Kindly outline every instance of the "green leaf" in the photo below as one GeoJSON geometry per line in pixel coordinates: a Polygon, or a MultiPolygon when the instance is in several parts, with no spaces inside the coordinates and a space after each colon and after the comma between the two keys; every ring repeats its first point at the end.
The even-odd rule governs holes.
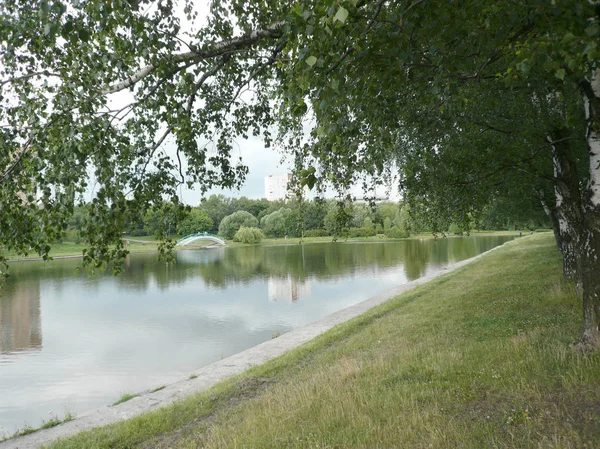
{"type": "Polygon", "coordinates": [[[599,25],[594,23],[586,28],[585,31],[585,32],[589,37],[593,37],[597,36],[600,32],[600,27],[599,25]]]}
{"type": "Polygon", "coordinates": [[[74,26],[73,27],[73,22],[69,20],[63,25],[62,32],[63,36],[67,35],[73,30],[74,26]]]}
{"type": "Polygon", "coordinates": [[[559,79],[563,81],[566,73],[565,69],[560,68],[555,72],[555,76],[559,79]]]}
{"type": "Polygon", "coordinates": [[[524,61],[519,64],[518,65],[519,70],[524,73],[527,74],[530,72],[531,66],[526,62],[524,61]]]}
{"type": "Polygon", "coordinates": [[[83,29],[81,30],[80,30],[78,34],[81,41],[87,42],[91,36],[88,30],[83,29]]]}
{"type": "Polygon", "coordinates": [[[340,21],[341,23],[345,23],[349,13],[347,9],[346,9],[342,6],[340,6],[334,17],[334,20],[340,21]]]}
{"type": "Polygon", "coordinates": [[[308,56],[310,57],[306,58],[306,63],[310,66],[312,67],[317,62],[317,58],[314,56],[308,56]]]}

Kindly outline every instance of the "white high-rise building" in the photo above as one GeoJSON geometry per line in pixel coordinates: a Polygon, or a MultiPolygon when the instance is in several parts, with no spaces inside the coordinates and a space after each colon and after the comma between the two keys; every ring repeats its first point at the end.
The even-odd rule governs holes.
{"type": "Polygon", "coordinates": [[[272,201],[284,199],[286,198],[288,191],[288,184],[291,179],[292,175],[290,174],[285,174],[276,176],[270,175],[265,178],[265,196],[267,200],[272,201]]]}

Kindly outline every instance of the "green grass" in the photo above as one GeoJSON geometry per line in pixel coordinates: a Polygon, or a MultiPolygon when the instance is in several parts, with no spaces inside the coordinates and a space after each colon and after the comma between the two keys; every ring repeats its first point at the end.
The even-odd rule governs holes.
{"type": "Polygon", "coordinates": [[[149,393],[154,393],[162,390],[166,388],[166,385],[161,385],[163,386],[160,386],[156,388],[149,391],[149,393]]]}
{"type": "MultiPolygon", "coordinates": [[[[115,402],[111,405],[115,406],[122,403],[126,402],[134,398],[140,396],[137,394],[131,394],[127,393],[125,394],[124,394],[115,402]]],[[[154,390],[157,391],[163,388],[159,388],[158,390],[154,390]]]]}
{"type": "Polygon", "coordinates": [[[550,234],[539,234],[511,242],[473,263],[392,300],[328,332],[292,352],[176,404],[121,423],[89,431],[50,446],[54,448],[128,448],[132,447],[213,448],[303,448],[307,447],[348,448],[530,448],[599,447],[600,435],[600,354],[581,354],[571,348],[577,340],[581,323],[581,306],[572,287],[562,281],[560,259],[550,234]]]}
{"type": "MultiPolygon", "coordinates": [[[[85,249],[87,245],[68,242],[53,244],[49,255],[54,258],[69,257],[81,257],[84,247],[85,249]]],[[[156,251],[159,243],[155,241],[148,240],[147,243],[131,242],[128,248],[131,253],[152,251],[156,251]]],[[[2,254],[10,260],[35,260],[39,259],[38,255],[34,253],[24,256],[7,251],[2,254]]]]}
{"type": "Polygon", "coordinates": [[[9,439],[16,438],[30,434],[36,432],[40,430],[54,427],[58,425],[75,419],[75,415],[69,412],[68,412],[62,420],[56,416],[54,416],[47,421],[43,421],[41,426],[36,428],[28,425],[8,436],[4,437],[0,434],[0,442],[5,441],[9,439]]]}

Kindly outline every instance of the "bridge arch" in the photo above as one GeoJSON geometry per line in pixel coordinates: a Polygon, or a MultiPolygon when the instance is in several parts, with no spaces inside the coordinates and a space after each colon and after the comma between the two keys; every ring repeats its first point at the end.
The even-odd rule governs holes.
{"type": "Polygon", "coordinates": [[[225,245],[225,241],[217,236],[206,232],[196,233],[187,235],[183,237],[177,241],[176,246],[185,246],[194,242],[198,240],[207,240],[211,241],[220,245],[225,245]]]}

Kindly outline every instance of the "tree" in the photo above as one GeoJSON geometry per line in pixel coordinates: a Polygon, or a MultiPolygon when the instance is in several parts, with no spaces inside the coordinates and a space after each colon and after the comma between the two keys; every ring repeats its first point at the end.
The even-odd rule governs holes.
{"type": "Polygon", "coordinates": [[[219,226],[219,233],[218,234],[230,240],[241,227],[252,228],[258,227],[258,219],[248,212],[244,211],[238,211],[225,217],[221,222],[219,226]]]}
{"type": "Polygon", "coordinates": [[[212,194],[209,198],[203,198],[199,206],[199,207],[207,213],[213,222],[212,232],[218,232],[218,228],[221,221],[225,216],[232,214],[235,210],[232,204],[231,199],[221,194],[217,195],[212,194]]]}
{"type": "Polygon", "coordinates": [[[325,39],[301,40],[308,67],[295,63],[288,78],[288,98],[292,97],[296,106],[309,102],[316,121],[311,141],[302,151],[308,167],[303,169],[306,184],[330,181],[341,193],[356,181],[358,172],[375,179],[385,175],[386,166],[394,159],[402,169],[404,189],[430,212],[433,229],[447,229],[450,221],[465,223],[491,201],[501,188],[527,189],[540,195],[540,206],[547,210],[553,222],[558,245],[565,260],[565,273],[581,285],[584,307],[583,345],[599,345],[600,282],[591,278],[600,270],[600,144],[598,140],[600,77],[597,39],[600,29],[594,5],[566,0],[553,2],[532,1],[527,4],[464,2],[458,7],[439,8],[431,2],[377,2],[371,16],[366,9],[340,7],[342,27],[324,20],[309,24],[317,36],[322,29],[330,35],[325,39]],[[513,120],[515,111],[527,118],[520,122],[513,120]],[[546,192],[554,190],[550,202],[546,192]]]}
{"type": "Polygon", "coordinates": [[[288,216],[292,213],[291,209],[285,208],[281,208],[262,218],[260,223],[263,231],[267,236],[274,237],[282,237],[288,234],[288,230],[286,224],[286,220],[288,216]]]}
{"type": "Polygon", "coordinates": [[[243,210],[248,212],[257,217],[265,210],[269,208],[270,204],[268,200],[264,198],[256,200],[249,199],[245,197],[240,197],[242,198],[237,199],[235,206],[237,210],[243,210]]]}
{"type": "Polygon", "coordinates": [[[110,2],[91,0],[67,5],[60,2],[4,2],[1,8],[0,49],[4,57],[0,69],[0,171],[2,175],[0,233],[4,247],[22,253],[32,250],[46,257],[51,243],[63,234],[77,198],[95,184],[83,233],[89,248],[83,261],[96,264],[126,256],[120,237],[122,230],[163,197],[176,202],[178,185],[189,182],[202,188],[238,186],[248,170],[232,154],[233,139],[262,134],[269,146],[272,126],[277,120],[285,148],[296,157],[299,185],[320,189],[327,183],[340,193],[335,232],[348,226],[348,189],[363,179],[366,187],[383,183],[397,164],[407,197],[417,198],[439,224],[463,222],[478,214],[503,189],[535,191],[551,220],[565,261],[565,273],[580,284],[584,307],[583,344],[600,345],[600,143],[599,18],[594,3],[571,0],[512,2],[470,0],[444,5],[422,0],[309,0],[300,3],[280,2],[213,1],[206,27],[189,31],[195,14],[193,2],[185,1],[185,18],[175,16],[172,1],[110,2]],[[304,143],[302,123],[309,113],[315,121],[309,140],[304,143]],[[123,106],[110,95],[124,92],[130,103],[123,106]],[[170,137],[177,146],[171,153],[163,145],[170,137]]]}
{"type": "Polygon", "coordinates": [[[162,201],[154,205],[154,207],[147,210],[143,218],[144,228],[146,235],[151,235],[160,236],[164,235],[169,236],[175,232],[180,221],[184,219],[185,212],[176,205],[166,201],[162,201]]]}
{"type": "Polygon", "coordinates": [[[186,218],[181,221],[177,227],[177,231],[180,236],[184,236],[190,234],[210,231],[213,226],[213,221],[204,210],[197,208],[192,208],[186,218]]]}

